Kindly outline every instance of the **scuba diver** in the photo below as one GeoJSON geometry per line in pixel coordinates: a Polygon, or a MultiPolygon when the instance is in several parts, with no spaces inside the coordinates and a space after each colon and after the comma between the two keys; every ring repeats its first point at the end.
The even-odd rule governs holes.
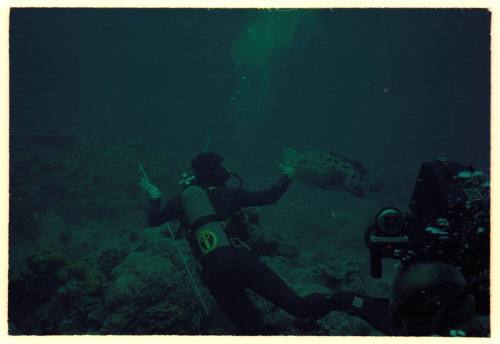
{"type": "Polygon", "coordinates": [[[339,291],[330,295],[315,293],[302,297],[292,289],[271,269],[259,259],[245,242],[246,237],[241,226],[231,226],[228,222],[241,208],[248,207],[270,205],[276,203],[288,189],[292,181],[295,171],[294,161],[288,158],[285,150],[284,162],[280,166],[283,174],[279,180],[266,191],[250,191],[240,187],[233,188],[225,185],[233,174],[238,177],[222,165],[223,159],[220,155],[211,152],[201,153],[192,160],[191,165],[194,178],[184,187],[183,191],[162,205],[161,192],[147,177],[144,171],[139,184],[149,195],[148,224],[153,227],[159,226],[169,221],[179,220],[186,232],[186,237],[193,253],[202,267],[201,277],[204,283],[225,315],[241,335],[254,335],[271,334],[272,330],[260,319],[257,310],[244,290],[249,289],[293,316],[302,319],[316,320],[333,311],[344,311],[360,317],[386,334],[391,325],[388,317],[381,316],[388,307],[389,300],[385,299],[369,298],[353,292],[339,291]]]}

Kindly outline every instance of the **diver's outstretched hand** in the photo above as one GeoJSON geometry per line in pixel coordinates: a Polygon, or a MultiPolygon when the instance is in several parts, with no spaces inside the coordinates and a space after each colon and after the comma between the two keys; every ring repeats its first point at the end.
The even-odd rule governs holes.
{"type": "Polygon", "coordinates": [[[138,185],[142,188],[148,193],[150,199],[152,200],[157,199],[161,197],[161,193],[159,189],[153,184],[150,181],[142,165],[142,163],[139,167],[140,179],[138,185]]]}
{"type": "Polygon", "coordinates": [[[297,160],[298,160],[298,154],[296,150],[290,148],[286,148],[284,151],[283,158],[283,162],[279,165],[281,169],[283,174],[290,177],[294,177],[295,176],[297,160]]]}

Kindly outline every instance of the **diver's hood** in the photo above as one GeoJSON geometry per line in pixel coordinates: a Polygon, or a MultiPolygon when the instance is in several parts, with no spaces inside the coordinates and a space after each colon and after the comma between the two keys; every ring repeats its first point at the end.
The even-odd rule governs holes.
{"type": "Polygon", "coordinates": [[[242,178],[237,174],[221,166],[214,170],[204,170],[198,171],[191,176],[187,173],[183,173],[180,181],[179,182],[180,185],[186,186],[190,185],[194,183],[201,185],[216,186],[226,186],[232,176],[236,178],[238,182],[236,188],[242,188],[244,182],[242,178]]]}

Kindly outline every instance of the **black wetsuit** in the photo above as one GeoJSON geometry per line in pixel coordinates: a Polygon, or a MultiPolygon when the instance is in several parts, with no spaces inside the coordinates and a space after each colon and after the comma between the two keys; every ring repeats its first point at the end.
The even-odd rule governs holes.
{"type": "MultiPolygon", "coordinates": [[[[322,294],[314,294],[304,297],[299,296],[272,270],[268,267],[250,250],[244,247],[225,246],[217,249],[204,256],[198,256],[203,269],[202,278],[220,307],[232,323],[237,327],[241,334],[263,334],[265,326],[259,317],[256,309],[249,299],[245,291],[248,287],[272,303],[280,307],[290,314],[298,318],[317,319],[329,313],[333,309],[328,295],[322,294]]],[[[223,219],[231,217],[241,208],[246,207],[268,205],[275,203],[288,188],[291,182],[290,178],[284,176],[268,190],[255,192],[243,189],[220,187],[210,190],[208,194],[217,216],[223,219]]],[[[160,199],[150,201],[148,221],[150,226],[158,226],[168,221],[179,220],[186,227],[188,222],[183,210],[180,195],[176,195],[162,207],[160,199]]],[[[232,237],[232,233],[227,233],[228,237],[232,237]]]]}

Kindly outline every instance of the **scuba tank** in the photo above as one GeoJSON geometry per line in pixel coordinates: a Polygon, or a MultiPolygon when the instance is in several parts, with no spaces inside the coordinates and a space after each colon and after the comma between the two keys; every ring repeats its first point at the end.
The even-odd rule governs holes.
{"type": "Polygon", "coordinates": [[[226,246],[231,246],[230,242],[216,214],[211,201],[205,189],[195,184],[191,184],[184,189],[181,195],[181,202],[190,227],[194,235],[195,242],[203,256],[208,254],[218,248],[226,246]]]}

